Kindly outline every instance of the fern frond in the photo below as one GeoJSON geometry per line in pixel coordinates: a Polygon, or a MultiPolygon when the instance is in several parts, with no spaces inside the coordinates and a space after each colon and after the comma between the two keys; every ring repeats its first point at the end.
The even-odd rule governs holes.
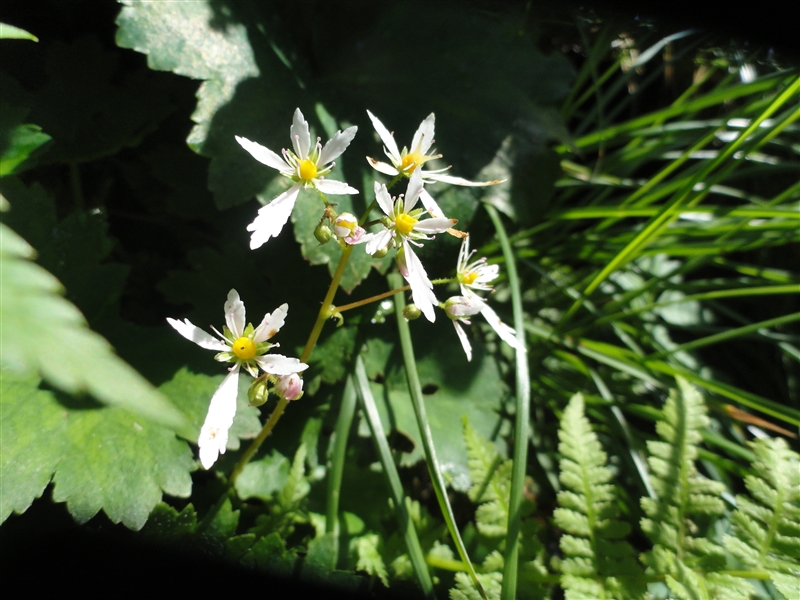
{"type": "Polygon", "coordinates": [[[744,564],[755,570],[766,570],[770,575],[777,589],[788,598],[800,598],[800,455],[790,449],[783,439],[757,439],[751,445],[756,457],[752,467],[755,474],[747,477],[745,483],[753,499],[737,495],[737,509],[732,516],[733,534],[724,537],[724,546],[744,564]]]}
{"type": "Polygon", "coordinates": [[[656,430],[662,440],[648,442],[649,457],[648,462],[653,473],[652,483],[658,499],[642,498],[641,505],[648,518],[641,519],[641,527],[654,544],[654,549],[643,556],[643,560],[656,574],[664,576],[672,592],[680,598],[747,598],[736,578],[720,575],[708,579],[703,574],[721,570],[725,565],[724,549],[704,537],[693,535],[699,529],[692,519],[701,516],[719,516],[725,509],[720,497],[726,487],[700,475],[695,466],[702,429],[709,424],[703,399],[699,392],[683,379],[677,378],[679,390],[672,390],[662,412],[662,419],[657,424],[656,430]]]}
{"type": "Polygon", "coordinates": [[[638,598],[644,595],[643,574],[635,560],[632,547],[622,539],[630,532],[629,524],[620,521],[612,472],[606,465],[607,457],[584,414],[584,401],[581,394],[576,394],[570,401],[561,419],[559,450],[561,454],[559,478],[564,488],[558,495],[559,508],[554,511],[554,523],[565,532],[560,539],[560,547],[565,557],[559,565],[563,574],[561,582],[568,599],[598,598],[638,598]]]}
{"type": "Polygon", "coordinates": [[[490,537],[500,537],[505,535],[508,527],[508,514],[512,461],[503,461],[491,442],[484,438],[463,418],[463,435],[467,449],[468,465],[472,485],[468,492],[470,500],[479,505],[476,514],[477,529],[483,534],[490,537]]]}

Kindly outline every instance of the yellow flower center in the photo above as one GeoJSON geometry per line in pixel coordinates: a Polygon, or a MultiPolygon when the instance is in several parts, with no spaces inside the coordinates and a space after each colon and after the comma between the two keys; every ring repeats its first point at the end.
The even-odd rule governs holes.
{"type": "Polygon", "coordinates": [[[256,344],[249,337],[240,337],[232,344],[232,350],[237,357],[241,359],[246,360],[253,358],[256,353],[256,344]]]}
{"type": "Polygon", "coordinates": [[[474,271],[471,271],[464,274],[459,275],[459,282],[465,285],[469,285],[473,284],[478,277],[478,273],[474,271]]]}
{"type": "Polygon", "coordinates": [[[411,173],[420,165],[424,162],[424,157],[418,152],[413,152],[403,156],[401,159],[401,166],[400,170],[404,172],[411,173]]]}
{"type": "Polygon", "coordinates": [[[298,171],[300,178],[306,181],[310,181],[316,177],[317,173],[317,168],[316,164],[312,161],[308,159],[305,159],[300,162],[298,171]]]}
{"type": "Polygon", "coordinates": [[[418,220],[402,212],[396,219],[395,226],[397,231],[404,235],[408,235],[413,229],[418,220]]]}

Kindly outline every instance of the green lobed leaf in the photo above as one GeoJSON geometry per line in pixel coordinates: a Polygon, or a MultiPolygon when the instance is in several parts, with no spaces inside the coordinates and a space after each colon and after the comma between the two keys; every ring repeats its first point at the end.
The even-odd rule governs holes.
{"type": "Polygon", "coordinates": [[[140,529],[164,493],[179,497],[188,497],[191,491],[190,472],[194,464],[186,444],[176,438],[172,431],[144,420],[118,407],[98,407],[87,401],[70,400],[40,388],[40,379],[32,374],[22,375],[3,368],[2,377],[2,457],[0,471],[3,488],[0,500],[0,520],[5,520],[11,512],[22,512],[41,494],[52,477],[54,484],[53,497],[56,502],[66,502],[68,510],[79,523],[87,522],[102,509],[113,522],[121,522],[131,529],[140,529]],[[40,436],[45,427],[48,436],[40,436]]]}
{"type": "Polygon", "coordinates": [[[62,287],[54,277],[28,259],[35,251],[4,224],[0,223],[0,255],[4,266],[0,274],[0,292],[2,299],[0,309],[3,331],[0,347],[4,364],[19,370],[36,369],[50,383],[69,393],[87,391],[104,403],[121,407],[143,417],[185,433],[188,427],[185,417],[132,368],[115,355],[107,341],[87,328],[83,317],[73,305],[58,295],[62,287]]]}

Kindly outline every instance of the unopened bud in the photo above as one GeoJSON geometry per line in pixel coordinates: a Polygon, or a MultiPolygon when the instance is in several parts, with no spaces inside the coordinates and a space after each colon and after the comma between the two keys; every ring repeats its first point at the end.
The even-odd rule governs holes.
{"type": "Polygon", "coordinates": [[[327,224],[321,223],[314,229],[314,235],[318,242],[322,245],[326,243],[331,239],[332,235],[331,229],[329,228],[327,224]]]}
{"type": "Polygon", "coordinates": [[[292,401],[300,399],[303,395],[303,380],[295,373],[294,373],[280,377],[275,387],[275,392],[287,400],[292,401]]]}
{"type": "Polygon", "coordinates": [[[407,304],[403,309],[402,313],[406,320],[410,321],[419,318],[421,314],[421,310],[414,304],[407,304]]]}
{"type": "Polygon", "coordinates": [[[250,406],[254,406],[255,407],[263,405],[268,399],[268,394],[269,394],[266,381],[259,378],[255,380],[248,390],[248,398],[250,406]]]}
{"type": "Polygon", "coordinates": [[[444,307],[447,314],[451,319],[456,320],[464,319],[479,313],[483,307],[483,301],[475,296],[452,296],[446,301],[444,307]]]}

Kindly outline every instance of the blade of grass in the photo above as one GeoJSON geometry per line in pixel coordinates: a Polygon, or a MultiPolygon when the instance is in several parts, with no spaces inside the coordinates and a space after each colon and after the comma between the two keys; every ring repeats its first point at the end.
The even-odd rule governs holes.
{"type": "MultiPolygon", "coordinates": [[[[483,599],[488,600],[486,593],[478,579],[467,553],[466,548],[456,525],[453,511],[446,493],[446,486],[436,454],[432,435],[427,418],[421,386],[418,376],[409,325],[403,315],[405,304],[404,294],[398,294],[394,296],[395,311],[407,380],[417,422],[422,440],[431,481],[447,526],[460,557],[467,567],[471,578],[483,599]]],[[[391,273],[388,277],[390,289],[395,289],[403,285],[400,273],[391,273]]]]}
{"type": "Polygon", "coordinates": [[[334,536],[334,550],[336,557],[334,564],[338,563],[339,537],[339,503],[341,486],[348,440],[355,412],[356,400],[356,394],[352,379],[348,378],[345,383],[341,404],[334,433],[333,448],[328,469],[328,480],[326,510],[326,532],[334,536]]]}
{"type": "MultiPolygon", "coordinates": [[[[505,600],[512,600],[516,597],[519,555],[519,536],[521,525],[521,508],[527,463],[530,411],[530,381],[527,351],[517,351],[515,364],[516,380],[515,424],[512,475],[509,502],[509,518],[507,531],[501,598],[505,600]]],[[[501,218],[498,212],[492,205],[483,204],[493,223],[503,252],[511,295],[515,329],[517,340],[522,347],[526,347],[525,339],[524,318],[520,285],[514,254],[501,218]]]]}
{"type": "MultiPolygon", "coordinates": [[[[391,492],[399,528],[403,535],[410,559],[426,598],[435,598],[432,581],[418,537],[406,505],[404,493],[400,479],[374,399],[371,392],[362,357],[358,355],[356,359],[355,366],[355,387],[384,471],[391,492]]],[[[348,384],[353,385],[353,374],[348,379],[348,384]]]]}

